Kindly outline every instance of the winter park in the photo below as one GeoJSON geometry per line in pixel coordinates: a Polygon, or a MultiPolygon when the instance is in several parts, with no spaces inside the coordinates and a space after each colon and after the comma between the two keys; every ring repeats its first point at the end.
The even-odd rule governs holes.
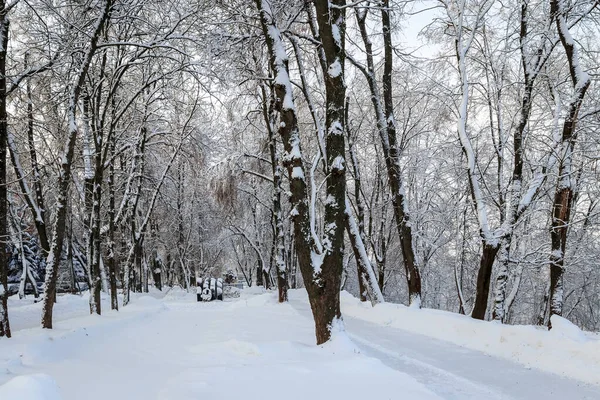
{"type": "Polygon", "coordinates": [[[600,0],[32,0],[0,1],[0,239],[6,251],[0,251],[0,400],[209,399],[328,399],[451,400],[600,399],[600,0]]]}

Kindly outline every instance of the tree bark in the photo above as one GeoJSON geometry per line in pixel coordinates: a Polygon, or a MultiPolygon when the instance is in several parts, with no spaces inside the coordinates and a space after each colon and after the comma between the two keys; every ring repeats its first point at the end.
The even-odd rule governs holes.
{"type": "Polygon", "coordinates": [[[107,253],[108,251],[107,261],[109,270],[111,305],[111,309],[115,310],[119,309],[117,291],[117,258],[115,246],[115,174],[114,161],[112,158],[115,153],[115,140],[114,136],[111,136],[110,141],[109,158],[110,156],[109,166],[108,187],[109,193],[108,216],[108,232],[107,253]]]}
{"type": "Polygon", "coordinates": [[[274,133],[275,117],[274,101],[272,101],[270,106],[267,106],[267,94],[264,86],[262,86],[263,106],[263,114],[269,137],[269,145],[270,155],[273,177],[273,193],[272,198],[273,208],[272,213],[273,217],[274,235],[274,248],[275,266],[277,274],[278,300],[281,303],[288,301],[288,282],[285,261],[284,227],[281,203],[282,181],[282,168],[280,164],[280,159],[277,147],[277,141],[274,133]]]}
{"type": "MultiPolygon", "coordinates": [[[[349,105],[346,105],[345,116],[345,123],[348,140],[348,151],[352,164],[354,179],[354,196],[356,204],[357,214],[357,221],[359,234],[364,244],[365,242],[364,219],[364,208],[362,202],[360,165],[355,153],[354,144],[349,127],[348,114],[349,105]]],[[[356,245],[354,245],[354,241],[351,240],[352,245],[354,251],[357,269],[357,273],[359,286],[359,298],[361,302],[367,302],[367,296],[368,278],[364,263],[361,262],[360,253],[356,245]]],[[[346,228],[350,238],[352,239],[352,234],[348,222],[346,228]]]]}
{"type": "Polygon", "coordinates": [[[345,0],[318,0],[314,2],[319,35],[324,53],[326,64],[323,68],[326,96],[326,128],[325,133],[326,156],[329,173],[326,179],[326,195],[328,200],[325,205],[324,218],[324,237],[323,244],[324,254],[320,274],[321,284],[312,288],[319,296],[313,296],[313,308],[321,311],[316,319],[317,342],[321,343],[330,339],[332,332],[341,321],[339,291],[343,267],[345,213],[346,207],[346,184],[345,137],[344,122],[346,93],[344,80],[345,48],[345,0]]]}
{"type": "Polygon", "coordinates": [[[101,10],[101,14],[97,17],[95,27],[91,37],[89,46],[79,67],[77,77],[72,84],[67,115],[69,120],[69,129],[66,146],[61,161],[59,179],[57,187],[58,194],[56,218],[53,227],[52,242],[46,264],[45,295],[42,314],[42,328],[52,329],[52,315],[58,275],[58,267],[61,259],[66,223],[68,191],[71,178],[71,170],[78,130],[76,116],[79,99],[89,66],[96,51],[98,42],[102,31],[108,19],[112,1],[106,0],[101,10]]]}
{"type": "MultiPolygon", "coordinates": [[[[500,266],[497,276],[495,290],[496,294],[494,304],[493,318],[498,321],[503,322],[506,316],[506,292],[510,261],[510,249],[512,244],[514,228],[520,217],[531,203],[541,184],[541,180],[536,190],[529,195],[529,189],[525,195],[530,197],[524,200],[521,196],[523,181],[523,165],[524,151],[523,140],[529,122],[532,106],[532,97],[535,82],[540,73],[549,53],[545,52],[543,46],[532,54],[528,52],[527,46],[530,41],[528,23],[528,1],[522,0],[521,5],[521,20],[519,37],[523,78],[525,86],[521,100],[520,117],[513,136],[513,162],[512,185],[509,190],[507,203],[506,219],[503,225],[503,234],[500,245],[501,249],[500,266]]],[[[535,177],[532,182],[535,186],[535,177]]]]}
{"type": "Polygon", "coordinates": [[[409,304],[421,307],[421,280],[419,267],[415,255],[415,244],[408,209],[408,201],[400,170],[400,150],[397,135],[396,121],[394,116],[392,74],[393,70],[393,48],[391,36],[390,5],[388,0],[384,0],[382,10],[382,25],[384,44],[383,94],[385,106],[385,113],[389,142],[388,169],[390,177],[389,183],[393,194],[392,198],[397,227],[399,233],[409,292],[409,304]]]}
{"type": "Polygon", "coordinates": [[[7,89],[6,68],[9,25],[5,0],[0,3],[0,337],[5,336],[11,338],[11,333],[7,303],[9,294],[8,289],[7,275],[8,269],[8,258],[6,244],[8,236],[8,210],[6,164],[6,154],[8,129],[7,124],[7,89]]]}
{"type": "Polygon", "coordinates": [[[477,277],[477,286],[475,302],[473,310],[471,314],[472,318],[484,320],[487,308],[492,270],[495,259],[499,249],[499,245],[493,245],[482,242],[482,255],[480,259],[480,265],[477,277]]]}
{"type": "Polygon", "coordinates": [[[396,122],[394,117],[392,75],[393,65],[393,46],[391,36],[390,5],[388,0],[383,3],[381,19],[384,42],[383,96],[381,96],[375,77],[375,67],[372,46],[367,29],[367,10],[356,11],[357,21],[367,55],[367,67],[360,68],[367,79],[376,116],[377,126],[382,143],[386,167],[389,179],[388,183],[392,198],[393,209],[396,226],[400,241],[409,294],[409,303],[420,307],[421,291],[421,280],[419,268],[415,255],[414,240],[410,219],[408,202],[400,168],[400,151],[397,136],[396,122]]]}
{"type": "Polygon", "coordinates": [[[332,329],[340,325],[339,291],[342,269],[345,192],[345,177],[343,116],[345,96],[345,89],[343,81],[345,13],[344,1],[331,2],[320,0],[315,4],[320,36],[327,59],[327,70],[323,71],[327,93],[327,137],[326,144],[327,160],[332,172],[327,179],[326,192],[330,200],[325,210],[325,246],[321,247],[312,231],[309,208],[309,200],[300,145],[300,139],[291,83],[289,76],[287,55],[268,0],[255,0],[261,16],[261,24],[269,53],[271,69],[275,76],[274,82],[275,108],[280,116],[278,131],[283,140],[285,151],[283,161],[289,173],[295,246],[301,271],[309,297],[315,323],[315,332],[318,345],[331,339],[332,329]]]}
{"type": "MultiPolygon", "coordinates": [[[[12,135],[7,134],[7,142],[11,160],[22,193],[26,203],[31,212],[33,221],[36,229],[44,257],[47,257],[50,247],[47,232],[44,200],[42,188],[41,177],[37,156],[37,152],[35,148],[34,131],[33,102],[31,92],[30,80],[27,80],[26,89],[28,102],[27,107],[27,136],[32,172],[32,180],[34,193],[31,193],[25,174],[23,170],[16,144],[12,135]]],[[[25,68],[29,67],[28,66],[29,55],[25,54],[25,68]]]]}
{"type": "MultiPolygon", "coordinates": [[[[563,124],[561,138],[562,150],[558,173],[558,181],[555,191],[552,213],[552,223],[550,232],[551,240],[550,271],[550,316],[555,315],[562,316],[563,302],[563,284],[564,262],[567,238],[574,193],[575,179],[573,175],[573,153],[577,138],[576,124],[578,120],[578,115],[586,93],[591,83],[589,75],[581,69],[578,50],[570,33],[566,18],[566,12],[563,0],[551,0],[551,13],[555,20],[560,40],[567,56],[574,94],[570,104],[563,124]]],[[[550,318],[547,325],[551,328],[550,318]]]]}

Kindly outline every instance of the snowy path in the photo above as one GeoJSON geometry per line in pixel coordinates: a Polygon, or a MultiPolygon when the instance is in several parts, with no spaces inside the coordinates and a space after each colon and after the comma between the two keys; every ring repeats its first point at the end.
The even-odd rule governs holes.
{"type": "Polygon", "coordinates": [[[356,346],[340,334],[333,343],[323,347],[315,346],[312,318],[307,302],[295,294],[289,304],[276,304],[275,293],[248,296],[240,300],[196,304],[193,294],[171,293],[162,300],[147,296],[134,297],[132,304],[118,312],[108,312],[101,317],[87,315],[87,301],[83,298],[59,299],[62,309],[71,319],[59,320],[52,332],[28,327],[39,315],[38,305],[28,305],[23,310],[13,309],[23,329],[16,331],[13,339],[0,341],[0,399],[89,400],[121,399],[134,400],[196,400],[208,398],[223,400],[255,400],[284,399],[288,400],[329,399],[357,400],[367,398],[387,400],[482,399],[600,399],[600,387],[589,386],[534,370],[457,346],[418,335],[352,318],[345,317],[346,328],[356,346]],[[39,385],[43,394],[49,393],[48,382],[61,394],[56,397],[26,397],[21,392],[27,387],[39,385]],[[44,374],[24,381],[19,377],[44,374]]]}
{"type": "MultiPolygon", "coordinates": [[[[525,367],[519,364],[493,357],[449,343],[389,327],[374,324],[358,319],[345,316],[344,321],[350,337],[366,355],[380,359],[386,365],[413,377],[439,396],[446,399],[535,399],[542,398],[546,400],[561,399],[577,400],[590,399],[600,399],[600,387],[589,385],[525,367]]],[[[304,300],[292,299],[291,304],[301,314],[308,318],[311,316],[308,304],[304,300]]]]}
{"type": "Polygon", "coordinates": [[[0,399],[41,400],[104,400],[108,399],[147,400],[198,400],[202,399],[237,400],[266,400],[283,398],[287,400],[330,399],[358,400],[373,397],[383,400],[396,400],[400,391],[408,400],[438,400],[437,396],[415,380],[384,365],[379,360],[361,355],[344,334],[325,347],[315,346],[312,322],[300,315],[288,304],[277,304],[274,292],[231,302],[195,303],[195,296],[181,294],[180,298],[157,299],[147,296],[134,298],[132,304],[118,312],[108,312],[101,317],[85,315],[85,298],[78,302],[79,317],[56,323],[53,331],[34,328],[17,331],[11,340],[0,340],[0,399]],[[27,389],[36,386],[41,396],[23,395],[27,389]],[[46,397],[50,391],[60,391],[60,397],[46,397]]]}

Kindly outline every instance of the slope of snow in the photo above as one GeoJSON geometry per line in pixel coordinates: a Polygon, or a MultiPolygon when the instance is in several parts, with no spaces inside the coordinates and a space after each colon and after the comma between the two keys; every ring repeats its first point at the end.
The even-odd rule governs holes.
{"type": "MultiPolygon", "coordinates": [[[[379,304],[374,307],[367,303],[362,303],[347,292],[342,292],[341,297],[343,315],[370,322],[379,325],[387,326],[445,341],[493,356],[508,359],[524,365],[596,385],[600,385],[600,335],[592,333],[583,332],[564,318],[553,317],[553,328],[550,332],[543,327],[503,325],[498,323],[475,320],[466,316],[444,311],[427,309],[416,309],[397,304],[387,303],[379,304]]],[[[305,292],[299,291],[291,293],[292,298],[305,297],[305,292]]]]}
{"type": "Polygon", "coordinates": [[[28,328],[28,322],[39,320],[39,304],[13,305],[16,328],[12,339],[0,339],[0,398],[49,399],[101,399],[112,398],[135,399],[199,399],[203,398],[234,399],[361,399],[374,397],[384,399],[440,399],[411,376],[388,367],[379,360],[365,356],[343,331],[337,331],[333,341],[324,346],[314,346],[313,322],[301,315],[290,304],[277,304],[275,293],[257,294],[243,293],[239,299],[224,302],[196,303],[194,295],[173,289],[165,296],[155,292],[148,295],[133,296],[131,304],[118,312],[106,311],[102,317],[88,315],[86,296],[60,296],[56,316],[60,310],[72,318],[56,321],[54,330],[43,330],[36,327],[28,328]],[[35,398],[37,390],[48,396],[35,398]]]}

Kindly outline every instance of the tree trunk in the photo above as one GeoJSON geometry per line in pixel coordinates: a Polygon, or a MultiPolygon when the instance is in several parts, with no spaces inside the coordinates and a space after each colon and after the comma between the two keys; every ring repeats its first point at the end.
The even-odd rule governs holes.
{"type": "Polygon", "coordinates": [[[156,235],[157,229],[157,224],[152,224],[151,229],[152,249],[151,272],[155,287],[160,291],[162,291],[162,266],[160,260],[158,256],[156,235]]]}
{"type": "MultiPolygon", "coordinates": [[[[362,202],[360,165],[355,153],[354,144],[349,127],[348,112],[349,108],[348,99],[345,112],[345,123],[348,140],[348,151],[352,165],[354,176],[354,196],[356,204],[357,214],[357,221],[359,234],[363,243],[365,242],[364,219],[364,208],[362,202]]],[[[351,240],[353,247],[356,262],[359,287],[359,298],[361,302],[367,302],[367,282],[368,276],[363,262],[361,262],[360,253],[357,247],[353,244],[356,242],[351,240]]],[[[346,228],[351,239],[352,239],[351,231],[348,222],[346,228]]]]}
{"type": "Polygon", "coordinates": [[[389,178],[388,182],[391,194],[395,221],[400,241],[409,294],[409,303],[416,306],[420,307],[421,291],[421,280],[419,268],[415,255],[414,240],[409,214],[408,201],[400,170],[400,151],[397,136],[396,122],[394,117],[393,102],[392,70],[393,64],[393,47],[391,35],[390,6],[388,0],[383,3],[381,18],[384,44],[383,96],[381,96],[376,80],[375,67],[373,58],[372,44],[367,29],[367,9],[356,12],[357,20],[367,55],[367,67],[361,69],[369,85],[376,118],[377,126],[382,143],[386,167],[389,178]]]}
{"type": "Polygon", "coordinates": [[[505,233],[501,240],[501,259],[500,269],[497,275],[495,290],[496,294],[494,305],[493,318],[501,322],[506,318],[506,291],[509,272],[510,259],[510,250],[513,238],[514,228],[519,218],[531,203],[535,194],[537,194],[537,189],[530,194],[526,193],[527,199],[521,197],[523,178],[523,162],[524,154],[523,141],[530,117],[532,105],[532,96],[535,82],[541,71],[546,59],[543,47],[538,49],[533,56],[528,51],[528,42],[530,42],[528,23],[528,1],[522,0],[521,5],[521,20],[519,37],[523,75],[523,80],[525,85],[521,101],[520,118],[515,130],[513,138],[513,154],[514,160],[513,164],[512,183],[508,195],[506,218],[503,228],[505,233]]]}
{"type": "Polygon", "coordinates": [[[86,94],[83,100],[83,106],[84,138],[83,142],[84,172],[84,195],[85,211],[84,226],[86,234],[86,259],[91,278],[90,296],[89,300],[90,314],[101,314],[101,297],[100,292],[101,286],[100,261],[100,247],[99,249],[100,237],[99,233],[100,225],[100,200],[101,177],[103,168],[101,161],[101,149],[98,148],[98,135],[102,134],[96,131],[94,122],[96,118],[91,116],[91,98],[86,94]]]}
{"type": "Polygon", "coordinates": [[[8,130],[7,123],[7,89],[6,68],[9,25],[5,1],[1,1],[0,4],[0,337],[4,336],[11,337],[11,334],[7,303],[9,294],[7,278],[8,266],[7,242],[8,234],[8,209],[6,163],[6,150],[8,130]]]}
{"type": "Polygon", "coordinates": [[[256,286],[265,286],[263,280],[264,276],[263,275],[263,263],[261,258],[259,257],[257,261],[256,274],[256,286]]]}
{"type": "Polygon", "coordinates": [[[393,46],[391,36],[390,5],[388,0],[384,0],[382,10],[382,25],[384,44],[383,94],[385,106],[385,114],[387,125],[387,133],[389,140],[388,170],[390,177],[389,183],[393,194],[392,200],[400,239],[409,292],[409,304],[421,307],[421,277],[415,254],[414,239],[408,211],[408,201],[400,170],[400,150],[397,135],[396,121],[394,116],[392,75],[393,65],[393,46]]]}
{"type": "Polygon", "coordinates": [[[510,252],[512,233],[511,231],[510,236],[503,238],[500,244],[500,267],[497,274],[495,291],[496,293],[494,301],[494,307],[492,317],[495,321],[505,322],[506,310],[505,304],[506,298],[506,288],[508,280],[510,260],[510,252]]]}
{"type": "Polygon", "coordinates": [[[317,343],[322,343],[330,339],[333,330],[341,328],[335,325],[341,324],[339,292],[343,268],[345,212],[346,208],[346,184],[345,137],[344,122],[346,93],[344,80],[345,48],[345,0],[337,0],[329,1],[321,0],[314,3],[322,47],[325,55],[327,70],[322,70],[325,83],[326,99],[326,156],[329,173],[326,179],[326,195],[328,200],[325,205],[324,218],[324,255],[320,272],[320,284],[308,289],[318,294],[312,302],[314,310],[320,310],[316,319],[317,343]]]}
{"type": "Polygon", "coordinates": [[[485,319],[489,295],[490,284],[492,272],[492,268],[499,249],[499,244],[492,245],[482,241],[482,255],[480,259],[480,265],[477,277],[477,286],[475,302],[473,310],[471,314],[472,318],[481,320],[485,319]]]}
{"type": "MultiPolygon", "coordinates": [[[[25,172],[22,170],[22,166],[16,145],[13,136],[7,133],[7,142],[11,160],[25,202],[30,210],[44,256],[47,257],[50,247],[48,239],[45,221],[45,210],[41,179],[37,157],[37,152],[35,148],[34,135],[33,101],[32,101],[30,80],[27,80],[26,89],[28,102],[27,107],[27,137],[32,170],[32,179],[35,196],[30,190],[25,172]]],[[[28,68],[28,53],[25,54],[25,68],[28,68]]]]}
{"type": "Polygon", "coordinates": [[[263,84],[261,90],[263,101],[263,116],[267,129],[269,140],[270,159],[272,168],[273,180],[272,211],[273,237],[273,247],[271,261],[274,257],[276,270],[278,293],[278,301],[281,303],[288,301],[288,283],[285,259],[284,227],[281,206],[281,187],[282,171],[275,133],[274,134],[276,119],[274,104],[274,99],[271,100],[270,105],[267,104],[267,92],[263,84]]]}
{"type": "Polygon", "coordinates": [[[63,156],[61,160],[59,179],[57,187],[58,191],[57,209],[53,231],[53,238],[46,265],[46,273],[45,286],[46,294],[44,300],[42,316],[42,327],[52,329],[52,316],[58,273],[58,268],[61,257],[66,225],[68,190],[71,177],[71,169],[78,129],[76,115],[80,95],[90,64],[95,53],[100,35],[109,17],[109,12],[112,4],[111,0],[106,0],[96,21],[95,28],[90,40],[90,44],[78,69],[78,74],[71,88],[68,111],[69,129],[67,141],[63,156]]]}
{"type": "MultiPolygon", "coordinates": [[[[577,44],[571,36],[566,19],[566,12],[563,0],[551,0],[551,12],[555,19],[558,33],[568,60],[574,95],[568,109],[568,113],[563,123],[561,140],[562,144],[561,158],[558,173],[558,181],[555,191],[552,213],[550,269],[550,316],[555,315],[562,316],[563,300],[563,283],[564,261],[571,210],[573,203],[575,180],[573,176],[573,154],[577,136],[576,125],[580,109],[586,93],[591,83],[589,75],[581,68],[577,44]]],[[[551,328],[550,318],[547,325],[551,328]]]]}
{"type": "Polygon", "coordinates": [[[366,251],[366,247],[360,233],[360,229],[352,213],[350,201],[346,200],[346,228],[356,260],[356,263],[361,266],[357,269],[362,273],[358,277],[359,280],[365,288],[365,298],[367,294],[370,298],[373,306],[384,301],[383,295],[378,284],[376,275],[366,251]]]}
{"type": "Polygon", "coordinates": [[[115,137],[111,135],[110,142],[109,158],[110,156],[109,167],[108,186],[109,194],[108,217],[108,222],[109,226],[108,231],[108,236],[107,249],[108,255],[107,259],[109,271],[110,286],[111,306],[111,310],[118,310],[117,275],[117,258],[115,246],[115,173],[113,157],[115,153],[115,137]]]}
{"type": "Polygon", "coordinates": [[[294,235],[299,264],[308,294],[315,323],[316,338],[319,345],[330,339],[334,325],[341,325],[337,321],[341,316],[339,304],[339,290],[342,270],[345,193],[345,177],[343,116],[345,96],[345,88],[343,83],[345,8],[340,8],[346,1],[335,1],[336,8],[330,8],[330,2],[319,1],[315,4],[319,23],[319,33],[327,59],[328,71],[323,70],[327,95],[327,160],[332,172],[328,175],[326,192],[330,200],[325,210],[325,249],[321,248],[312,231],[308,194],[300,145],[300,140],[291,84],[289,76],[287,55],[268,0],[255,0],[260,13],[263,31],[270,57],[270,65],[275,77],[274,82],[275,110],[279,112],[280,120],[277,131],[283,140],[285,151],[283,160],[289,174],[294,235]]]}

